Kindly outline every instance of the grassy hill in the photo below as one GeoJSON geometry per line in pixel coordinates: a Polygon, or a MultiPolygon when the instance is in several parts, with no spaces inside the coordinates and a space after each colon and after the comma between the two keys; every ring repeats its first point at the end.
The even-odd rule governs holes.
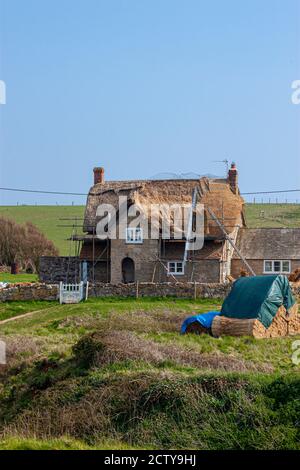
{"type": "MultiPolygon", "coordinates": [[[[47,237],[54,242],[55,246],[59,249],[60,255],[69,255],[70,243],[67,239],[72,235],[72,227],[66,227],[66,225],[71,225],[75,222],[72,220],[59,220],[66,218],[78,219],[78,225],[82,224],[84,213],[84,206],[48,206],[0,206],[0,216],[8,217],[13,219],[18,223],[22,223],[29,221],[36,225],[47,237]]],[[[79,234],[81,229],[76,229],[79,234]]]]}
{"type": "MultiPolygon", "coordinates": [[[[62,225],[73,225],[73,220],[65,221],[59,219],[68,218],[78,218],[78,226],[81,223],[84,215],[84,206],[0,206],[0,214],[6,217],[10,217],[19,223],[30,221],[39,227],[49,239],[53,241],[56,246],[59,250],[61,255],[69,255],[70,244],[67,240],[70,236],[72,232],[72,227],[62,227],[62,225]]],[[[249,227],[300,227],[300,204],[246,204],[246,219],[249,227]]]]}
{"type": "Polygon", "coordinates": [[[285,227],[289,228],[300,227],[300,204],[246,204],[246,221],[248,226],[252,228],[263,227],[285,227]]]}
{"type": "Polygon", "coordinates": [[[0,307],[0,316],[6,318],[30,311],[36,311],[33,315],[0,325],[0,338],[6,338],[8,365],[0,370],[0,448],[42,448],[102,448],[109,449],[144,448],[185,449],[300,449],[299,418],[299,395],[300,391],[299,370],[291,361],[292,344],[297,338],[258,340],[249,337],[216,339],[209,336],[179,335],[180,325],[185,317],[195,311],[200,312],[219,309],[219,300],[147,299],[90,299],[85,303],[74,305],[59,305],[55,302],[21,302],[8,303],[0,307]]]}

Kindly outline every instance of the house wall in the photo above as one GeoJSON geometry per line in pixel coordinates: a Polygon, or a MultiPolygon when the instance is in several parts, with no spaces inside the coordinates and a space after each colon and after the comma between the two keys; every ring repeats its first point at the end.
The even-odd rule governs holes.
{"type": "MultiPolygon", "coordinates": [[[[239,259],[233,259],[231,263],[231,274],[234,278],[238,278],[240,275],[240,273],[243,269],[243,271],[247,270],[243,262],[239,259]]],[[[247,261],[254,271],[256,275],[264,275],[264,260],[251,260],[247,259],[247,261]]],[[[293,272],[296,268],[300,268],[300,257],[299,260],[291,260],[291,272],[293,272]]],[[[282,258],[285,259],[287,258],[282,258]]]]}
{"type": "MultiPolygon", "coordinates": [[[[213,282],[220,282],[220,259],[206,259],[201,256],[203,256],[201,251],[196,251],[192,253],[192,258],[188,260],[185,266],[185,271],[184,275],[179,275],[173,276],[180,282],[191,282],[191,281],[212,283],[213,282]]],[[[180,261],[184,259],[185,242],[166,242],[164,245],[162,242],[161,255],[161,259],[167,267],[168,261],[180,261]]],[[[155,277],[157,282],[169,282],[172,278],[161,265],[159,268],[159,277],[155,277]]],[[[209,246],[212,242],[206,242],[205,246],[209,246]]]]}
{"type": "MultiPolygon", "coordinates": [[[[162,243],[157,240],[144,240],[142,244],[129,244],[122,240],[111,240],[110,255],[110,262],[107,264],[104,259],[99,261],[95,267],[95,282],[110,282],[114,284],[119,283],[123,281],[122,266],[122,260],[127,257],[133,259],[135,266],[135,280],[142,282],[168,282],[172,276],[168,275],[166,268],[168,261],[177,260],[183,260],[185,243],[181,242],[170,242],[162,243]],[[157,259],[159,253],[164,266],[157,259]]],[[[220,282],[220,263],[218,259],[201,259],[201,256],[195,252],[194,255],[194,262],[187,262],[185,270],[185,275],[175,276],[181,282],[193,281],[202,282],[220,282]]],[[[91,253],[92,247],[91,243],[83,246],[80,257],[91,261],[92,257],[91,253]]],[[[89,266],[89,279],[92,280],[92,264],[90,261],[89,266]]],[[[96,243],[95,252],[100,253],[101,251],[96,243]]]]}
{"type": "MultiPolygon", "coordinates": [[[[175,275],[174,277],[180,282],[193,282],[216,283],[220,282],[220,264],[219,260],[201,259],[199,260],[191,261],[187,261],[185,268],[185,275],[175,275]]],[[[173,281],[174,278],[166,272],[166,271],[160,264],[159,269],[159,276],[154,277],[156,282],[168,282],[173,281]]],[[[162,259],[162,262],[167,266],[168,261],[172,260],[181,260],[184,258],[176,258],[172,257],[168,259],[162,259]]]]}
{"type": "Polygon", "coordinates": [[[131,258],[134,262],[135,266],[135,280],[143,282],[151,281],[152,279],[155,263],[157,259],[159,246],[158,240],[153,240],[147,239],[141,244],[129,244],[125,242],[125,240],[118,239],[114,240],[111,240],[111,283],[116,284],[121,283],[123,279],[122,272],[122,260],[127,257],[131,258]]]}

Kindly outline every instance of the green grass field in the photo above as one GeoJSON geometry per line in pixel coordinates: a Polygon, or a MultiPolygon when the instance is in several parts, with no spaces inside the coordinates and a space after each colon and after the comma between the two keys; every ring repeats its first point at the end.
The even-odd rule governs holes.
{"type": "Polygon", "coordinates": [[[13,275],[9,273],[0,273],[0,282],[15,283],[29,282],[33,282],[38,281],[38,275],[36,274],[30,274],[22,273],[15,275],[13,275]]]}
{"type": "MultiPolygon", "coordinates": [[[[69,255],[70,244],[67,240],[72,234],[72,227],[61,227],[58,225],[72,225],[73,221],[62,221],[61,218],[78,218],[78,226],[81,223],[84,215],[84,206],[0,206],[0,215],[11,218],[20,223],[30,221],[39,227],[48,238],[53,241],[55,245],[59,250],[61,255],[69,255]]],[[[246,219],[249,227],[300,227],[300,204],[246,204],[246,219]]]]}
{"type": "Polygon", "coordinates": [[[300,227],[300,204],[246,204],[246,221],[249,227],[253,228],[262,227],[285,227],[289,228],[300,227]]]}
{"type": "MultiPolygon", "coordinates": [[[[84,213],[84,206],[0,206],[0,216],[11,218],[18,223],[22,223],[29,221],[36,225],[55,245],[59,249],[60,255],[69,255],[70,247],[70,243],[68,240],[72,233],[72,227],[62,227],[62,225],[71,225],[75,222],[72,220],[59,220],[65,218],[78,218],[78,225],[82,224],[84,213]]],[[[77,233],[81,233],[80,229],[77,229],[77,233]]],[[[74,250],[74,242],[72,245],[74,250]]]]}
{"type": "Polygon", "coordinates": [[[74,305],[60,305],[55,302],[13,302],[0,306],[0,320],[35,311],[32,315],[0,325],[0,338],[6,341],[8,367],[0,369],[0,449],[160,449],[300,449],[299,415],[300,411],[300,366],[295,366],[291,359],[293,342],[300,337],[260,340],[247,337],[227,337],[216,339],[209,336],[179,335],[180,326],[184,318],[192,313],[219,309],[222,301],[206,299],[193,300],[145,298],[141,299],[90,299],[86,302],[74,305]]]}

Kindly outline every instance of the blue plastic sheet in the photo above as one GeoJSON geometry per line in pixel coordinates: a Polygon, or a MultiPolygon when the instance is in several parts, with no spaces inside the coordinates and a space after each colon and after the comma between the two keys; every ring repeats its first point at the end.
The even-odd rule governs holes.
{"type": "Polygon", "coordinates": [[[194,322],[196,322],[200,323],[203,327],[208,328],[210,328],[212,324],[213,320],[215,316],[220,315],[220,311],[211,311],[206,313],[193,316],[186,318],[181,327],[181,334],[184,334],[188,325],[194,322]]]}

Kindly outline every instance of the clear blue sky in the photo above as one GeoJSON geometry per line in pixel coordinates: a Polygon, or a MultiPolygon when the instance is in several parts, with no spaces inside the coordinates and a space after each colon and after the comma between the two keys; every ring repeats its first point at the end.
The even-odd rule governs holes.
{"type": "MultiPolygon", "coordinates": [[[[93,166],[105,166],[106,179],[126,179],[147,178],[160,172],[184,173],[188,172],[222,174],[225,167],[212,161],[227,158],[238,163],[241,191],[299,188],[300,170],[300,106],[291,104],[291,82],[300,78],[300,0],[217,0],[213,1],[193,0],[0,0],[0,78],[7,83],[7,104],[0,107],[0,186],[85,192],[92,183],[93,166]]],[[[0,204],[29,203],[84,202],[84,198],[7,194],[0,192],[0,204]]]]}

